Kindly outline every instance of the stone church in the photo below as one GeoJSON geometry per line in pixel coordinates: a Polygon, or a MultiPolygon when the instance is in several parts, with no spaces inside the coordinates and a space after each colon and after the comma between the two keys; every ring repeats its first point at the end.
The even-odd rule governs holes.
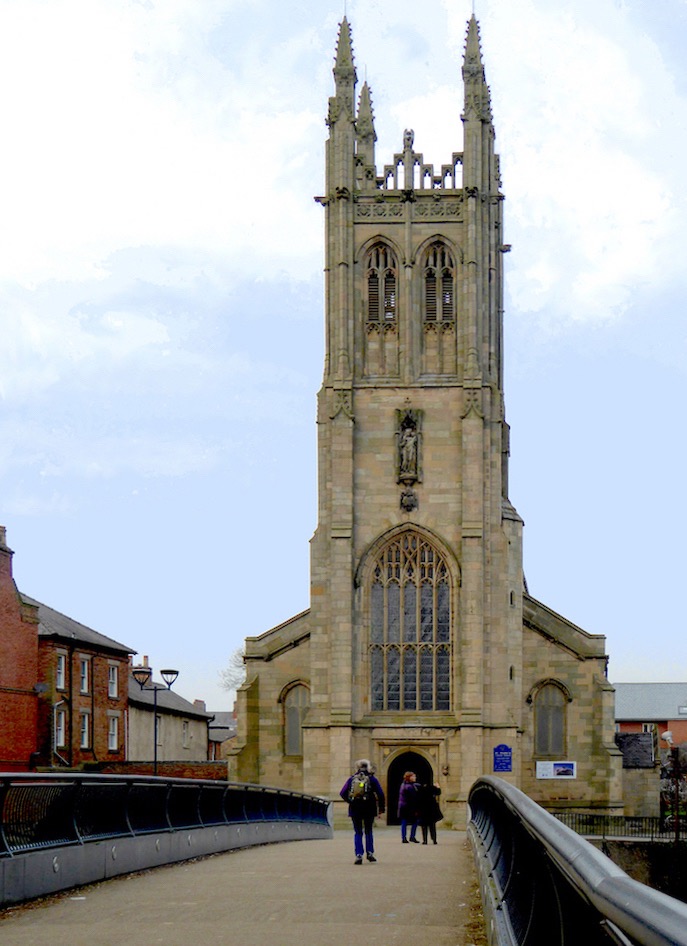
{"type": "Polygon", "coordinates": [[[394,824],[399,783],[406,769],[440,785],[447,823],[463,826],[467,794],[476,777],[495,771],[550,809],[621,810],[621,759],[614,743],[613,691],[606,677],[605,637],[587,633],[527,594],[522,565],[522,521],[508,496],[509,428],[505,420],[503,376],[503,199],[493,123],[476,19],[469,21],[463,65],[463,141],[440,168],[426,162],[410,129],[398,134],[402,148],[380,172],[376,165],[374,121],[369,86],[363,83],[359,96],[348,20],[341,22],[334,65],[334,95],[329,99],[325,194],[317,198],[325,215],[326,340],[323,382],[317,401],[319,486],[318,524],[311,542],[311,607],[245,644],[247,679],[238,695],[238,740],[229,764],[232,778],[337,798],[355,759],[370,757],[388,796],[388,821],[394,824]]]}

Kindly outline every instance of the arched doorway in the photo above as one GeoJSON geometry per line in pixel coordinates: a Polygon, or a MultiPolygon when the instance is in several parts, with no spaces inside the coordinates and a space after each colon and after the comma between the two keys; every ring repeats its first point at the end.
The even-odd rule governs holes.
{"type": "Polygon", "coordinates": [[[416,752],[407,751],[396,757],[390,764],[387,773],[386,795],[387,803],[387,824],[392,825],[401,824],[397,815],[399,790],[405,771],[411,771],[416,774],[418,784],[432,784],[434,780],[432,766],[425,758],[416,752]]]}

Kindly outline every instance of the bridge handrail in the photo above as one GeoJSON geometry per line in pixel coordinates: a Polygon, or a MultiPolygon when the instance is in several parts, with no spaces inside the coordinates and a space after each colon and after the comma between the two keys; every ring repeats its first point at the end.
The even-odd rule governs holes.
{"type": "Polygon", "coordinates": [[[582,941],[587,946],[605,943],[629,943],[638,946],[679,946],[687,943],[687,905],[631,879],[599,851],[509,783],[493,776],[485,776],[474,784],[468,797],[471,819],[468,827],[480,870],[486,915],[493,932],[492,942],[514,946],[544,942],[551,945],[582,941]]]}
{"type": "Polygon", "coordinates": [[[263,821],[293,821],[328,825],[328,803],[325,799],[281,789],[245,783],[146,776],[69,773],[0,774],[0,859],[24,852],[109,838],[133,837],[150,833],[263,821]]]}

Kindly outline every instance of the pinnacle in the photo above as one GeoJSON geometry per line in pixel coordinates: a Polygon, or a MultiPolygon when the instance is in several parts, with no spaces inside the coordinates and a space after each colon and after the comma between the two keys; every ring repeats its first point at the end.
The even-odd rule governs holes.
{"type": "Polygon", "coordinates": [[[367,82],[364,82],[360,94],[357,121],[356,126],[360,137],[372,137],[376,141],[377,137],[374,128],[374,118],[371,100],[370,89],[367,82]]]}
{"type": "Polygon", "coordinates": [[[336,54],[334,70],[334,76],[338,79],[345,79],[356,78],[354,63],[350,26],[346,17],[344,17],[340,25],[336,54]]]}
{"type": "Polygon", "coordinates": [[[481,77],[484,82],[484,71],[481,54],[479,28],[478,21],[473,13],[468,23],[463,70],[464,75],[472,77],[481,77]]]}

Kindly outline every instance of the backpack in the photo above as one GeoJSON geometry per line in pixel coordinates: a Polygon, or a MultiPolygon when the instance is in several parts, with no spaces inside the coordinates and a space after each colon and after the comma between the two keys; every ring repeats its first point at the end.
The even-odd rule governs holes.
{"type": "Polygon", "coordinates": [[[358,771],[352,778],[348,794],[349,803],[359,803],[368,800],[371,796],[370,778],[368,773],[363,771],[358,771]]]}

